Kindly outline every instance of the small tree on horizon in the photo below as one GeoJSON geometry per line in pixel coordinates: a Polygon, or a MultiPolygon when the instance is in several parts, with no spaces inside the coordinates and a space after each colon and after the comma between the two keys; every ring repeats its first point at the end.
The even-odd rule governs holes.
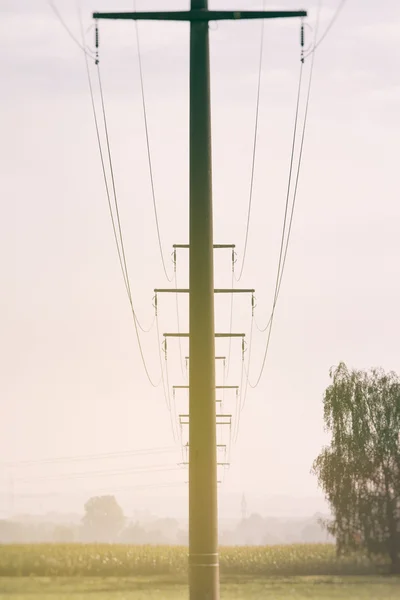
{"type": "Polygon", "coordinates": [[[115,497],[111,495],[103,496],[93,497],[88,500],[85,505],[85,513],[82,520],[83,526],[84,536],[91,541],[111,542],[116,541],[125,524],[125,517],[122,509],[118,503],[115,497]]]}

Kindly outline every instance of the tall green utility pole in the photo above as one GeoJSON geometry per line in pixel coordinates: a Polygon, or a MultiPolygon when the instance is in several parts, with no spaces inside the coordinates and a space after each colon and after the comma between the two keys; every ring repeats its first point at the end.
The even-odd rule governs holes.
{"type": "Polygon", "coordinates": [[[189,346],[190,350],[189,383],[189,578],[190,600],[219,600],[219,589],[217,487],[216,411],[215,390],[214,290],[213,271],[213,230],[210,97],[209,21],[227,20],[305,17],[306,11],[208,11],[208,0],[191,0],[191,11],[93,13],[94,19],[119,19],[185,21],[190,22],[190,156],[189,291],[189,346]]]}
{"type": "MultiPolygon", "coordinates": [[[[217,599],[219,595],[217,480],[215,369],[213,236],[210,83],[208,21],[191,21],[190,26],[190,185],[189,260],[189,475],[189,578],[190,600],[217,599]]],[[[208,0],[191,0],[191,11],[207,10],[208,0]]]]}

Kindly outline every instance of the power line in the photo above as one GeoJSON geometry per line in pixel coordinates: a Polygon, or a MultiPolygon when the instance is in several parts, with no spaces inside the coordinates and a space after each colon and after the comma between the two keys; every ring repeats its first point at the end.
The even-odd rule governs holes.
{"type": "MultiPolygon", "coordinates": [[[[306,58],[315,52],[315,51],[326,37],[329,32],[336,21],[346,2],[346,0],[341,0],[331,20],[323,33],[317,43],[314,39],[314,44],[312,49],[306,54],[304,58],[306,58]]],[[[320,5],[319,7],[319,12],[320,10],[320,5]]]]}
{"type": "MultiPolygon", "coordinates": [[[[119,215],[118,204],[115,187],[114,175],[110,148],[109,143],[107,121],[105,110],[105,106],[101,82],[100,71],[98,64],[98,75],[105,130],[108,150],[110,167],[112,178],[113,187],[117,216],[121,247],[118,241],[118,237],[112,207],[111,198],[105,166],[98,121],[90,72],[87,57],[85,54],[86,69],[91,99],[91,102],[95,125],[104,181],[112,225],[121,269],[125,286],[134,317],[137,321],[139,328],[144,332],[150,332],[154,325],[154,318],[149,328],[145,329],[140,323],[134,310],[126,261],[119,215]]],[[[78,12],[80,24],[82,40],[84,41],[84,35],[82,17],[78,6],[78,12]]]]}
{"type": "Polygon", "coordinates": [[[174,442],[177,442],[174,425],[174,419],[172,413],[171,406],[171,402],[169,388],[169,381],[165,382],[164,370],[161,352],[159,324],[158,320],[157,309],[156,310],[156,324],[158,348],[159,359],[160,363],[161,377],[162,384],[164,397],[165,402],[170,415],[170,421],[174,442]]]}
{"type": "MultiPolygon", "coordinates": [[[[120,264],[129,300],[133,318],[135,330],[141,358],[147,378],[153,387],[159,387],[161,380],[156,384],[151,377],[146,363],[138,329],[139,326],[143,331],[150,331],[154,324],[147,330],[143,329],[139,322],[134,309],[124,249],[122,234],[122,230],[119,217],[118,203],[116,193],[115,183],[113,171],[111,151],[109,142],[107,122],[104,99],[101,82],[100,69],[97,62],[97,69],[104,123],[107,143],[109,161],[110,165],[114,194],[114,198],[117,214],[118,226],[120,235],[121,249],[119,245],[116,227],[112,209],[110,192],[105,167],[105,163],[102,148],[99,128],[96,109],[94,99],[93,89],[87,57],[85,53],[85,61],[91,99],[91,102],[95,125],[99,151],[101,160],[103,175],[115,239],[117,247],[120,264]]],[[[78,9],[82,40],[84,40],[83,24],[81,13],[78,9]]]]}
{"type": "MultiPolygon", "coordinates": [[[[166,359],[166,383],[168,396],[171,409],[171,412],[172,422],[175,423],[177,422],[176,413],[175,398],[173,394],[172,401],[171,400],[170,390],[171,390],[169,379],[168,362],[166,359]]],[[[177,426],[178,435],[179,437],[179,431],[177,426]]],[[[175,439],[175,435],[174,433],[174,437],[175,439]]]]}
{"type": "MultiPolygon", "coordinates": [[[[262,67],[264,43],[264,20],[262,20],[261,38],[259,60],[258,83],[257,91],[256,110],[253,147],[250,186],[247,220],[244,246],[242,263],[239,275],[236,281],[240,281],[243,273],[245,263],[248,240],[252,204],[254,181],[255,165],[257,145],[258,133],[259,111],[261,84],[262,67]]],[[[263,10],[265,10],[265,0],[263,2],[263,10]]]]}
{"type": "Polygon", "coordinates": [[[154,324],[154,318],[151,327],[147,329],[143,328],[138,319],[135,311],[133,305],[129,274],[127,264],[124,244],[119,210],[118,197],[117,197],[115,181],[113,164],[109,139],[108,128],[108,123],[106,113],[104,97],[99,64],[97,64],[97,70],[99,87],[101,102],[104,127],[106,139],[107,150],[112,183],[113,192],[120,242],[121,247],[122,259],[126,281],[128,296],[131,305],[133,316],[139,327],[143,332],[149,332],[152,328],[154,324]]]}
{"type": "Polygon", "coordinates": [[[61,14],[58,9],[55,5],[53,0],[48,0],[48,4],[63,27],[69,36],[74,42],[85,54],[89,58],[94,61],[95,57],[90,53],[94,52],[86,46],[80,43],[74,35],[64,20],[61,14]]]}
{"type": "MultiPolygon", "coordinates": [[[[290,195],[291,188],[293,167],[297,134],[298,121],[302,79],[303,67],[303,62],[301,62],[296,104],[295,119],[293,132],[288,181],[287,186],[285,206],[284,217],[283,221],[279,256],[275,287],[273,305],[272,311],[274,311],[277,300],[278,294],[279,281],[283,257],[285,240],[286,228],[288,215],[290,195]]],[[[262,332],[266,331],[271,321],[271,316],[270,319],[264,328],[256,327],[262,332]]]]}
{"type": "MultiPolygon", "coordinates": [[[[281,286],[283,274],[287,256],[289,242],[297,196],[297,192],[303,152],[309,105],[312,80],[314,65],[315,53],[313,53],[312,58],[309,77],[304,118],[300,146],[293,199],[288,229],[288,233],[282,263],[282,268],[278,277],[276,282],[274,300],[273,306],[270,318],[266,327],[270,326],[269,328],[262,366],[258,377],[255,384],[252,384],[249,379],[249,372],[246,371],[246,377],[251,388],[257,387],[261,379],[265,367],[271,336],[272,328],[275,312],[276,304],[279,294],[281,286]]],[[[300,70],[300,79],[297,103],[296,108],[296,122],[297,120],[302,69],[304,65],[302,60],[300,70]]],[[[317,14],[315,30],[315,40],[317,35],[321,5],[321,0],[320,0],[317,14]]],[[[289,179],[291,179],[292,165],[292,157],[290,170],[289,179]]],[[[281,248],[280,261],[282,252],[282,243],[281,248]]],[[[292,154],[294,150],[294,143],[292,149],[292,154]]],[[[287,212],[285,209],[285,220],[287,212]]],[[[288,187],[290,190],[290,180],[288,187]]],[[[294,129],[296,130],[296,124],[294,129]]]]}
{"type": "MultiPolygon", "coordinates": [[[[230,295],[230,314],[229,331],[230,335],[232,333],[233,321],[233,309],[234,295],[232,292],[230,295]]],[[[226,372],[226,378],[227,376],[228,378],[230,369],[231,353],[232,338],[230,337],[229,336],[228,349],[227,365],[226,372]]],[[[231,287],[231,289],[233,289],[234,281],[234,272],[232,268],[231,287]]]]}
{"type": "MultiPolygon", "coordinates": [[[[48,0],[49,5],[70,37],[75,43],[85,54],[87,73],[91,97],[97,137],[98,141],[103,173],[111,218],[121,268],[127,293],[131,304],[132,304],[132,298],[130,289],[130,285],[126,263],[123,241],[119,217],[118,204],[115,189],[115,183],[108,138],[107,121],[104,114],[104,120],[107,143],[109,154],[109,158],[115,201],[122,252],[119,245],[111,203],[109,188],[106,174],[105,165],[101,144],[97,115],[94,100],[93,90],[87,58],[96,59],[88,53],[84,44],[85,38],[81,13],[78,2],[78,12],[80,24],[82,43],[80,43],[68,27],[57,8],[54,4],[53,0],[48,0]]],[[[132,306],[134,317],[137,321],[139,328],[144,332],[150,332],[154,325],[154,318],[149,328],[144,328],[141,324],[132,306]]],[[[103,113],[105,112],[100,75],[100,71],[98,69],[99,85],[101,94],[103,113]]]]}
{"type": "Polygon", "coordinates": [[[33,460],[26,460],[4,463],[0,463],[4,467],[19,467],[70,462],[83,462],[96,460],[113,459],[156,454],[165,453],[169,453],[175,451],[175,447],[161,447],[159,448],[152,448],[146,449],[121,451],[117,452],[100,453],[87,455],[79,455],[65,456],[41,459],[33,460]]]}
{"type": "MultiPolygon", "coordinates": [[[[185,485],[185,481],[179,481],[175,482],[165,482],[141,485],[118,488],[113,489],[114,492],[121,492],[125,491],[145,489],[156,488],[160,488],[180,486],[185,485]]],[[[175,470],[183,470],[179,468],[175,470]]],[[[105,488],[108,489],[110,488],[105,488]]]]}
{"type": "Polygon", "coordinates": [[[248,350],[248,360],[247,362],[248,366],[246,371],[246,369],[244,357],[243,357],[241,373],[240,393],[239,402],[238,404],[236,422],[237,420],[234,436],[234,442],[236,443],[238,438],[240,423],[240,417],[246,403],[247,396],[248,390],[248,385],[249,381],[247,375],[251,361],[252,347],[253,339],[253,335],[254,315],[252,315],[250,330],[248,350]],[[243,374],[246,374],[246,379],[243,390],[243,374]]]}
{"type": "MultiPolygon", "coordinates": [[[[187,369],[184,368],[183,363],[182,344],[180,336],[179,339],[179,352],[180,364],[181,372],[183,379],[187,380],[187,369]]],[[[178,293],[176,293],[175,296],[176,311],[177,323],[177,330],[180,335],[180,325],[179,304],[178,293]]],[[[178,287],[176,268],[176,260],[174,260],[174,280],[175,288],[177,291],[178,287]]]]}
{"type": "Polygon", "coordinates": [[[116,470],[104,470],[94,471],[76,472],[33,477],[25,477],[17,478],[16,481],[21,482],[57,480],[62,479],[77,479],[91,477],[112,477],[120,475],[133,475],[176,470],[180,470],[178,466],[171,467],[170,463],[163,465],[156,465],[145,467],[131,468],[116,470]]]}
{"type": "Polygon", "coordinates": [[[236,396],[235,411],[236,415],[234,432],[232,437],[233,437],[235,444],[237,439],[238,434],[240,417],[240,413],[241,397],[243,392],[244,370],[244,360],[242,360],[241,372],[240,383],[240,395],[236,396]]]}
{"type": "MultiPolygon", "coordinates": [[[[178,481],[174,482],[162,482],[158,483],[142,484],[131,486],[127,486],[115,488],[109,486],[107,487],[76,491],[77,492],[54,492],[32,493],[23,493],[15,495],[17,499],[27,498],[34,499],[36,498],[66,496],[80,496],[84,494],[102,493],[109,492],[115,493],[120,492],[145,489],[171,487],[185,485],[185,481],[178,481]]],[[[179,468],[178,470],[183,470],[179,468]]]]}
{"type": "MultiPolygon", "coordinates": [[[[138,26],[137,21],[134,22],[135,27],[137,46],[138,59],[141,91],[142,103],[144,122],[146,141],[147,154],[152,196],[155,221],[157,232],[158,242],[164,273],[168,281],[171,282],[174,276],[169,277],[166,267],[162,246],[160,230],[157,209],[153,171],[151,156],[149,135],[146,104],[145,99],[143,75],[141,53],[138,26]]],[[[134,4],[134,10],[136,10],[136,1],[134,4]]]]}
{"type": "MultiPolygon", "coordinates": [[[[96,108],[94,100],[94,96],[88,61],[88,55],[83,45],[84,41],[84,35],[82,18],[80,10],[78,5],[78,11],[82,41],[81,45],[66,25],[54,3],[49,0],[49,4],[70,36],[73,40],[85,54],[86,69],[90,93],[93,114],[102,168],[103,175],[108,203],[115,241],[124,282],[128,296],[131,302],[131,295],[126,266],[120,247],[112,208],[111,199],[101,141],[98,121],[96,108]]],[[[104,103],[102,93],[100,74],[99,72],[99,78],[104,114],[104,103]]],[[[107,138],[108,140],[107,126],[105,117],[105,125],[107,138]]],[[[110,158],[111,170],[113,174],[111,156],[110,158]]],[[[143,331],[147,331],[141,327],[139,322],[139,326],[143,331]]],[[[89,58],[93,58],[91,55],[89,58]]],[[[135,313],[133,314],[137,318],[135,313]]]]}

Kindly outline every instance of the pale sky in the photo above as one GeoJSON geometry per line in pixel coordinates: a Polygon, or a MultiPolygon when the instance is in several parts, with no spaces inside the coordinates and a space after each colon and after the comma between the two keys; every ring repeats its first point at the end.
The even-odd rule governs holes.
{"type": "MultiPolygon", "coordinates": [[[[2,184],[0,366],[0,512],[16,511],[81,510],[84,499],[101,491],[115,493],[127,512],[148,507],[162,514],[187,514],[186,470],[173,469],[181,459],[178,443],[174,442],[162,388],[152,389],[142,367],[115,247],[98,152],[83,53],[67,35],[45,0],[2,0],[0,7],[0,172],[2,184]],[[163,448],[171,451],[115,459],[12,466],[14,462],[163,448]]],[[[288,496],[310,500],[310,513],[324,505],[310,465],[328,439],[323,429],[322,400],[331,367],[342,360],[356,368],[398,369],[400,329],[399,200],[398,166],[400,123],[399,58],[400,4],[395,0],[349,0],[316,54],[309,114],[292,238],[265,371],[259,387],[249,390],[229,468],[220,487],[220,515],[239,516],[241,493],[246,493],[249,509],[266,513],[272,497],[288,496]]],[[[144,325],[151,322],[153,288],[171,286],[164,277],[158,249],[147,160],[136,46],[133,23],[100,22],[100,60],[119,203],[135,308],[144,325]]],[[[266,26],[253,205],[245,272],[238,286],[256,288],[256,316],[261,325],[269,319],[276,272],[287,181],[299,67],[299,21],[267,21],[266,26]]],[[[261,27],[261,22],[220,23],[210,31],[211,55],[214,210],[215,243],[235,243],[241,264],[248,204],[261,27]]],[[[139,27],[154,179],[163,248],[170,273],[172,244],[188,242],[188,120],[189,30],[187,24],[141,23],[139,27]]],[[[175,296],[159,297],[160,332],[177,331],[175,296]]],[[[250,333],[250,297],[235,298],[233,331],[250,333]]],[[[230,253],[222,250],[215,253],[215,287],[230,287],[230,253]]],[[[156,331],[141,337],[151,375],[157,378],[160,372],[156,331]]],[[[167,347],[170,386],[185,384],[179,365],[178,341],[167,347]]],[[[266,8],[308,9],[310,26],[315,24],[317,0],[286,0],[266,8]]],[[[250,377],[254,381],[260,369],[266,337],[254,331],[250,377]]],[[[112,0],[82,0],[85,30],[92,24],[91,11],[117,9],[112,0]]],[[[75,1],[59,0],[56,4],[73,33],[80,37],[75,1]]],[[[228,384],[240,384],[241,343],[233,340],[228,384]]],[[[216,330],[229,329],[229,297],[216,297],[216,330]]],[[[323,33],[340,0],[323,0],[319,32],[323,33]]],[[[214,0],[209,8],[260,8],[261,2],[214,0]]],[[[184,250],[178,254],[178,285],[187,285],[187,257],[184,250]]],[[[138,10],[167,8],[165,0],[137,1],[138,10]]],[[[179,298],[181,329],[187,331],[187,297],[179,298]]],[[[187,413],[186,392],[178,392],[175,412],[187,413]]],[[[236,418],[234,393],[226,395],[224,409],[236,418]]],[[[186,9],[188,1],[169,0],[168,9],[186,9]]],[[[217,341],[217,354],[227,354],[228,343],[217,341]]],[[[130,10],[132,2],[120,0],[118,10],[130,10]]],[[[311,60],[307,60],[304,73],[306,85],[311,60]]],[[[89,31],[86,44],[93,46],[93,30],[89,31]]],[[[313,34],[306,29],[308,46],[313,34]]]]}

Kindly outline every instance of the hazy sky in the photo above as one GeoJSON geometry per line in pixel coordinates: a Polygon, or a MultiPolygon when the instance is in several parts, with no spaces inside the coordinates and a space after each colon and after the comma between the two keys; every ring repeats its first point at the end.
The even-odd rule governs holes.
{"type": "MultiPolygon", "coordinates": [[[[1,255],[0,388],[0,510],[9,511],[13,489],[15,510],[80,509],[84,498],[101,490],[115,492],[128,512],[148,506],[163,513],[186,510],[186,486],[146,487],[187,481],[186,471],[172,470],[182,458],[173,437],[162,388],[152,389],[143,372],[114,242],[100,165],[83,54],[70,39],[44,0],[2,0],[0,7],[0,162],[2,209],[0,224],[1,255]],[[170,448],[169,452],[125,458],[9,467],[3,463],[148,449],[170,448]],[[111,469],[137,472],[111,475],[111,469]]],[[[309,467],[327,439],[323,431],[322,398],[330,367],[342,360],[357,368],[376,366],[398,370],[400,328],[399,203],[398,164],[400,124],[399,58],[400,4],[395,0],[349,0],[332,29],[316,52],[312,93],[293,233],[265,371],[259,387],[249,390],[228,472],[220,489],[221,514],[240,514],[240,494],[246,493],[250,510],[263,510],[263,496],[322,497],[309,467]]],[[[134,26],[131,22],[100,22],[100,60],[117,188],[135,308],[144,325],[151,322],[153,288],[171,286],[164,278],[158,250],[147,161],[134,26]]],[[[266,22],[258,144],[250,238],[243,280],[237,285],[256,288],[256,316],[261,325],[267,321],[271,307],[284,207],[299,68],[299,21],[266,22]]],[[[215,243],[236,243],[241,265],[249,191],[261,26],[260,22],[220,23],[211,30],[213,162],[215,243]]],[[[170,273],[172,244],[188,242],[188,24],[143,23],[139,26],[153,170],[163,247],[170,273]]],[[[177,331],[175,297],[159,297],[159,331],[177,331]]],[[[233,331],[250,333],[250,297],[235,298],[233,331]]],[[[151,374],[156,379],[160,374],[156,329],[141,338],[151,374]]],[[[229,288],[231,279],[229,251],[215,251],[215,284],[229,288]]],[[[169,384],[185,384],[179,365],[178,341],[168,344],[169,384]]],[[[260,369],[266,337],[255,330],[249,378],[254,381],[260,369]]],[[[288,0],[266,7],[309,10],[309,24],[315,26],[317,0],[288,0]]],[[[112,0],[81,0],[85,30],[92,24],[91,11],[117,8],[112,0]]],[[[56,4],[75,36],[80,36],[75,1],[59,0],[56,4]]],[[[216,297],[216,322],[219,332],[229,329],[229,297],[216,297]]],[[[233,341],[229,385],[240,384],[240,342],[233,341]]],[[[214,0],[210,8],[259,8],[261,2],[214,0]]],[[[340,0],[322,0],[320,33],[329,22],[340,0]]],[[[178,254],[178,285],[187,285],[187,254],[178,254]]],[[[138,1],[138,10],[167,8],[165,0],[138,1]]],[[[181,329],[187,331],[187,298],[179,298],[181,329]]],[[[187,394],[178,392],[175,412],[187,413],[187,394]]],[[[236,416],[234,392],[226,395],[224,410],[236,416]]],[[[168,0],[169,9],[186,9],[188,1],[168,0]]],[[[229,344],[217,342],[217,354],[227,354],[229,344]]],[[[130,10],[132,2],[120,0],[117,9],[130,10]]],[[[93,29],[87,34],[87,44],[93,47],[93,29]]],[[[304,75],[306,84],[311,60],[307,60],[304,75]]],[[[92,69],[97,104],[100,97],[92,69]]],[[[313,34],[307,30],[307,46],[313,34]]]]}

